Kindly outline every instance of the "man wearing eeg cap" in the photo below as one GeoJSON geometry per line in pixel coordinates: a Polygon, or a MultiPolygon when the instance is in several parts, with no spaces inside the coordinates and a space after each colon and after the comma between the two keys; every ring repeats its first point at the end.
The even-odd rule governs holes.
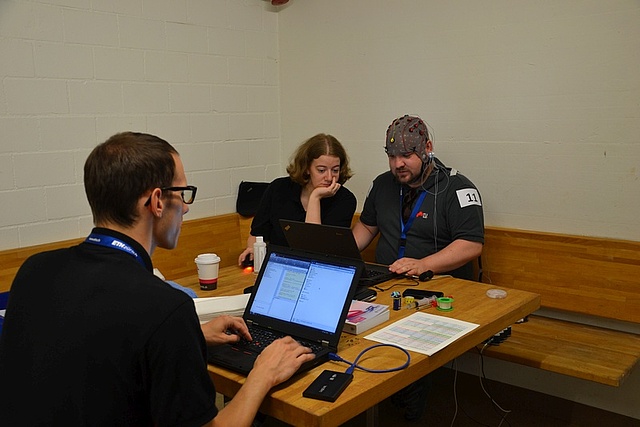
{"type": "MultiPolygon", "coordinates": [[[[367,197],[359,220],[353,228],[354,235],[361,251],[367,247],[379,232],[380,236],[376,249],[376,262],[389,265],[391,271],[399,274],[419,276],[430,271],[436,274],[449,274],[455,277],[473,280],[473,261],[481,254],[484,241],[484,229],[482,205],[479,192],[472,182],[454,169],[446,167],[433,153],[433,144],[426,125],[419,117],[406,115],[393,121],[387,130],[385,150],[387,154],[390,170],[380,175],[375,179],[367,197]]],[[[395,399],[406,407],[405,419],[419,419],[424,411],[427,386],[424,377],[402,391],[395,399]]]]}
{"type": "Polygon", "coordinates": [[[379,232],[380,237],[376,250],[376,262],[390,265],[390,270],[398,274],[419,275],[430,270],[436,274],[450,274],[456,277],[473,280],[472,261],[481,254],[484,241],[484,228],[482,206],[480,195],[473,183],[454,169],[448,168],[433,155],[433,144],[426,125],[419,117],[406,115],[393,121],[387,130],[385,150],[388,157],[390,170],[380,175],[375,179],[368,195],[359,221],[353,229],[360,250],[365,249],[379,232]]]}
{"type": "Polygon", "coordinates": [[[433,154],[430,149],[427,151],[427,143],[431,143],[427,128],[424,122],[419,118],[406,115],[395,120],[387,129],[385,151],[389,155],[398,156],[406,153],[415,152],[421,159],[423,164],[428,162],[428,153],[433,154]]]}

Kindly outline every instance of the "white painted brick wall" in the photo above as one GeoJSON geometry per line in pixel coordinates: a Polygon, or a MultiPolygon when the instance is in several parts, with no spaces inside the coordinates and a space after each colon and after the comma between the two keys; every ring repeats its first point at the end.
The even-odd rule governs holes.
{"type": "Polygon", "coordinates": [[[69,113],[69,100],[67,94],[67,86],[64,80],[11,78],[7,78],[3,82],[6,95],[7,112],[12,115],[29,114],[64,114],[69,113]]]}
{"type": "MultiPolygon", "coordinates": [[[[85,116],[70,116],[62,117],[44,117],[34,124],[34,130],[40,130],[40,139],[42,142],[42,146],[49,150],[53,150],[72,151],[82,147],[90,149],[94,146],[93,142],[96,141],[95,119],[85,116]]],[[[15,140],[19,141],[25,139],[24,134],[15,140]]],[[[23,145],[21,151],[28,151],[23,145]]],[[[38,141],[37,137],[34,141],[38,141]]]]}
{"type": "Polygon", "coordinates": [[[227,8],[227,1],[223,0],[189,0],[187,11],[187,22],[191,24],[213,27],[220,28],[225,28],[227,24],[226,20],[228,16],[226,12],[227,8]]]}
{"type": "Polygon", "coordinates": [[[63,8],[64,41],[67,43],[75,43],[102,46],[119,46],[119,32],[117,15],[109,13],[63,8]]]}
{"type": "Polygon", "coordinates": [[[177,22],[186,22],[187,10],[187,0],[143,0],[143,9],[145,16],[155,20],[177,22]]]}
{"type": "Polygon", "coordinates": [[[247,111],[247,90],[246,86],[234,85],[232,86],[216,86],[212,88],[211,97],[212,95],[212,109],[216,112],[243,112],[247,111]]]}
{"type": "Polygon", "coordinates": [[[183,156],[189,181],[199,186],[198,199],[186,219],[234,211],[237,186],[241,179],[265,180],[272,178],[274,170],[279,170],[278,18],[275,10],[262,0],[125,0],[103,1],[79,0],[2,0],[0,6],[0,200],[0,250],[84,236],[91,228],[91,216],[82,185],[84,160],[93,147],[117,132],[128,130],[154,133],[174,144],[183,156]],[[235,167],[248,173],[231,174],[235,167]]]}
{"type": "Polygon", "coordinates": [[[13,159],[11,155],[5,154],[0,154],[0,191],[13,189],[15,185],[14,171],[13,164],[13,159]]]}
{"type": "Polygon", "coordinates": [[[85,217],[89,221],[83,221],[82,218],[78,219],[50,220],[33,223],[26,227],[20,228],[20,242],[22,246],[30,246],[42,243],[42,235],[50,236],[50,241],[57,241],[68,240],[71,234],[82,236],[92,227],[90,214],[85,217]]]}
{"type": "MultiPolygon", "coordinates": [[[[126,116],[119,114],[111,116],[99,116],[95,118],[96,126],[97,142],[102,142],[114,134],[120,131],[125,130],[144,132],[147,128],[147,120],[145,116],[139,115],[141,116],[129,115],[126,116]],[[117,131],[113,132],[115,128],[117,131]]],[[[91,145],[92,149],[96,144],[95,143],[91,145]]],[[[89,152],[86,153],[88,156],[89,152]]]]}
{"type": "Polygon", "coordinates": [[[240,56],[245,54],[245,32],[241,30],[222,28],[208,28],[209,49],[209,53],[224,56],[240,56]]]}
{"type": "Polygon", "coordinates": [[[250,112],[277,112],[279,108],[278,95],[278,88],[273,86],[271,87],[249,87],[247,90],[247,110],[250,112]]]}
{"type": "Polygon", "coordinates": [[[91,215],[90,209],[87,203],[83,184],[63,186],[55,186],[50,188],[46,188],[47,208],[47,220],[53,220],[74,219],[81,215],[91,215]]]}
{"type": "MultiPolygon", "coordinates": [[[[194,172],[201,171],[210,171],[214,169],[214,163],[213,159],[214,151],[214,143],[210,142],[211,143],[204,143],[182,144],[177,147],[181,155],[184,164],[189,164],[190,169],[194,172]]],[[[210,183],[206,183],[205,186],[212,184],[210,183]]]]}
{"type": "Polygon", "coordinates": [[[252,148],[252,144],[248,141],[235,138],[231,138],[234,140],[230,141],[220,142],[214,143],[214,170],[230,169],[244,167],[248,166],[249,152],[252,148]]]}
{"type": "Polygon", "coordinates": [[[230,133],[231,139],[250,139],[254,140],[260,138],[263,134],[263,130],[262,115],[255,113],[250,114],[238,114],[230,116],[230,133]]]}
{"type": "Polygon", "coordinates": [[[0,10],[0,203],[30,213],[0,212],[0,249],[61,238],[54,224],[73,220],[69,238],[84,234],[89,223],[86,208],[73,219],[50,220],[46,190],[81,184],[83,160],[91,148],[121,129],[154,132],[174,143],[184,156],[199,160],[203,146],[213,150],[212,171],[186,168],[189,180],[202,187],[196,179],[208,173],[225,181],[214,191],[202,191],[187,218],[233,211],[237,183],[242,179],[268,180],[283,174],[283,165],[296,145],[317,132],[330,132],[346,144],[357,175],[346,185],[356,193],[361,207],[372,178],[387,167],[382,148],[384,131],[392,118],[405,112],[421,114],[435,129],[437,155],[475,180],[483,193],[487,223],[491,225],[636,239],[640,238],[637,160],[640,156],[639,61],[638,3],[628,0],[612,3],[595,1],[509,5],[498,1],[493,8],[465,0],[463,11],[452,4],[417,0],[411,9],[392,9],[392,3],[294,0],[275,14],[264,0],[2,0],[0,10]],[[73,184],[62,170],[28,175],[16,168],[26,159],[70,154],[73,184]],[[389,27],[390,15],[404,24],[389,27]]]}
{"type": "MultiPolygon", "coordinates": [[[[222,141],[229,139],[229,124],[228,115],[213,113],[208,114],[193,114],[189,116],[193,141],[197,142],[222,141]]],[[[265,137],[273,137],[270,135],[265,135],[265,137]]]]}
{"type": "Polygon", "coordinates": [[[4,207],[0,212],[0,222],[9,226],[15,226],[39,222],[46,220],[46,201],[44,188],[26,188],[26,189],[6,191],[0,192],[0,205],[4,207]],[[11,207],[17,207],[12,209],[11,207]]]}
{"type": "Polygon", "coordinates": [[[471,1],[441,2],[433,0],[386,2],[327,0],[296,2],[278,14],[281,136],[283,162],[298,144],[318,131],[331,133],[344,143],[352,159],[355,175],[346,185],[357,196],[360,210],[373,179],[389,167],[383,148],[386,129],[393,119],[404,114],[418,114],[435,130],[435,154],[447,165],[455,167],[477,184],[484,200],[485,223],[489,225],[572,234],[640,240],[640,27],[640,4],[634,0],[604,2],[595,0],[548,2],[471,1]]]}
{"type": "MultiPolygon", "coordinates": [[[[33,45],[31,42],[19,39],[8,39],[0,38],[0,57],[4,59],[0,63],[0,74],[4,76],[19,77],[33,77],[35,74],[35,69],[33,53],[33,45]]],[[[0,25],[2,25],[2,19],[0,16],[0,25]]],[[[0,33],[3,31],[0,27],[0,33]]]]}
{"type": "Polygon", "coordinates": [[[145,54],[145,80],[149,81],[158,82],[186,83],[189,79],[189,64],[188,55],[184,53],[148,51],[145,54]]]}
{"type": "MultiPolygon", "coordinates": [[[[175,145],[192,140],[191,135],[190,115],[186,114],[162,114],[147,117],[147,123],[148,131],[155,135],[162,135],[165,140],[170,141],[175,145]]],[[[191,164],[188,168],[192,169],[191,164]]]]}
{"type": "Polygon", "coordinates": [[[61,7],[54,6],[28,1],[9,1],[2,1],[0,17],[0,35],[7,38],[47,41],[55,41],[62,42],[64,37],[63,12],[61,7]]]}
{"type": "Polygon", "coordinates": [[[237,58],[231,57],[228,59],[229,65],[229,72],[230,82],[234,84],[238,84],[255,85],[263,83],[263,61],[259,59],[249,58],[237,58]]]}
{"type": "Polygon", "coordinates": [[[189,81],[196,83],[223,84],[228,82],[228,68],[227,59],[221,56],[205,55],[198,55],[194,54],[189,56],[188,60],[189,66],[189,81]]]}
{"type": "Polygon", "coordinates": [[[163,51],[166,47],[166,28],[163,22],[140,17],[131,17],[123,16],[119,18],[120,33],[120,39],[121,47],[126,47],[142,49],[149,49],[163,51]]]}
{"type": "Polygon", "coordinates": [[[197,27],[192,25],[168,22],[166,25],[167,39],[167,47],[169,51],[185,52],[192,53],[208,53],[207,29],[204,27],[197,27]]]}
{"type": "Polygon", "coordinates": [[[123,113],[123,95],[122,84],[118,82],[104,81],[71,81],[67,83],[69,95],[70,112],[74,114],[106,114],[123,113]]]}
{"type": "Polygon", "coordinates": [[[59,185],[70,184],[75,181],[75,174],[73,152],[40,152],[38,153],[23,153],[14,155],[15,179],[16,187],[19,189],[35,187],[43,187],[59,185]]]}
{"type": "Polygon", "coordinates": [[[170,105],[170,111],[176,113],[205,113],[211,111],[211,104],[210,89],[209,85],[199,84],[180,84],[176,85],[170,85],[169,91],[170,105]]]}
{"type": "Polygon", "coordinates": [[[115,48],[109,48],[95,47],[93,50],[93,56],[94,60],[92,65],[95,70],[95,78],[99,80],[134,81],[143,81],[145,77],[145,73],[144,52],[140,50],[115,48]]]}
{"type": "Polygon", "coordinates": [[[40,147],[40,142],[38,126],[38,119],[34,117],[20,117],[14,118],[2,117],[0,120],[0,153],[7,153],[12,154],[20,152],[30,152],[37,151],[40,147]]]}
{"type": "Polygon", "coordinates": [[[35,73],[37,77],[69,79],[90,79],[94,77],[93,49],[87,46],[68,44],[45,42],[39,42],[35,44],[34,54],[35,64],[35,73]]]}
{"type": "MultiPolygon", "coordinates": [[[[170,112],[169,89],[167,85],[159,83],[123,83],[123,90],[124,95],[123,104],[125,113],[133,114],[158,113],[166,113],[170,112]]],[[[114,91],[114,99],[118,92],[114,91]]]]}

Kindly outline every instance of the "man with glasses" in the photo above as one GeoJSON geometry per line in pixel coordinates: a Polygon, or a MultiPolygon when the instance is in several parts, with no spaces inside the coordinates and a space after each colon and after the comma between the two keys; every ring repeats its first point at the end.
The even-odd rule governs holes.
{"type": "Polygon", "coordinates": [[[85,191],[92,211],[95,227],[83,243],[73,247],[34,255],[23,264],[13,282],[0,341],[0,383],[5,392],[0,400],[0,414],[3,424],[15,426],[28,425],[186,425],[251,425],[263,398],[272,387],[288,379],[301,364],[313,358],[308,349],[289,338],[276,341],[257,360],[254,368],[233,400],[220,411],[215,407],[215,389],[207,372],[206,346],[251,338],[242,318],[223,316],[200,326],[191,298],[154,276],[151,255],[156,247],[171,249],[176,246],[183,218],[196,196],[196,187],[188,185],[182,162],[176,150],[167,142],[153,135],[127,132],[115,135],[92,151],[84,166],[85,191]],[[237,334],[227,335],[227,330],[235,330],[237,334]]]}

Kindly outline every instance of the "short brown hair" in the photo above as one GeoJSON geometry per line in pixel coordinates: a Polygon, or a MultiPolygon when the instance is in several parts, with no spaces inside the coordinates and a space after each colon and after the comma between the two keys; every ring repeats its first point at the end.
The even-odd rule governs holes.
{"type": "Polygon", "coordinates": [[[338,182],[343,184],[354,175],[349,166],[349,158],[344,148],[336,138],[328,134],[320,133],[310,138],[299,146],[294,153],[286,170],[293,181],[303,186],[307,184],[310,178],[307,172],[313,160],[318,158],[323,155],[337,156],[340,161],[340,170],[338,182]]]}
{"type": "Polygon", "coordinates": [[[166,141],[154,135],[130,132],[123,132],[113,136],[93,149],[84,164],[84,178],[85,192],[92,211],[94,224],[110,222],[124,226],[132,226],[138,218],[136,207],[140,198],[152,189],[170,186],[173,182],[175,171],[175,161],[173,155],[178,155],[177,151],[166,141]]]}

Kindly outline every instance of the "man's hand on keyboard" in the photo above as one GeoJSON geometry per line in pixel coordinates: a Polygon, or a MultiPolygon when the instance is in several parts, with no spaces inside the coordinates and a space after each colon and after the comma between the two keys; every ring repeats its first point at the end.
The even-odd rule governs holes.
{"type": "Polygon", "coordinates": [[[310,348],[301,345],[291,337],[285,337],[275,341],[263,350],[256,360],[250,375],[263,380],[271,381],[270,388],[287,380],[295,373],[302,364],[313,359],[315,357],[310,348]]]}
{"type": "Polygon", "coordinates": [[[216,345],[236,342],[243,338],[251,341],[251,338],[247,326],[241,317],[235,317],[224,315],[213,319],[206,323],[201,325],[202,332],[208,345],[216,345]]]}
{"type": "Polygon", "coordinates": [[[303,363],[311,360],[315,357],[308,348],[301,345],[290,337],[284,337],[276,340],[264,349],[255,362],[253,367],[242,386],[235,396],[219,413],[214,420],[214,425],[250,425],[262,401],[272,387],[283,382],[292,376],[303,363]]]}

